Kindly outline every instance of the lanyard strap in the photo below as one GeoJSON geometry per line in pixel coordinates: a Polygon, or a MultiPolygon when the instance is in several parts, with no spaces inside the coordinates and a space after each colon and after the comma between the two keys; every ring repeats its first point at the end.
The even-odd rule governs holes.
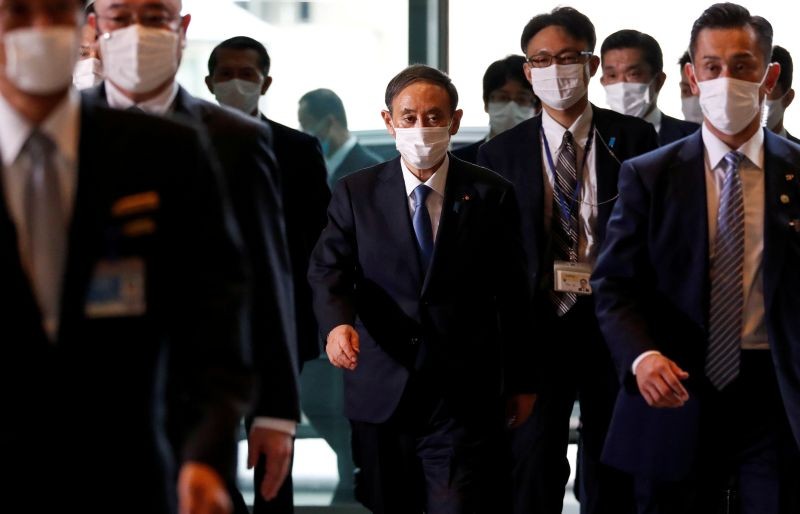
{"type": "MultiPolygon", "coordinates": [[[[576,186],[573,194],[573,198],[567,198],[559,188],[556,174],[556,170],[545,133],[544,127],[542,127],[541,132],[542,139],[550,171],[553,178],[553,184],[554,194],[564,219],[569,219],[571,208],[570,202],[576,205],[580,202],[580,197],[583,180],[583,174],[592,145],[594,138],[594,126],[592,122],[589,129],[589,136],[584,150],[584,154],[581,165],[576,169],[576,186]]],[[[577,140],[574,144],[577,146],[577,140]]]]}

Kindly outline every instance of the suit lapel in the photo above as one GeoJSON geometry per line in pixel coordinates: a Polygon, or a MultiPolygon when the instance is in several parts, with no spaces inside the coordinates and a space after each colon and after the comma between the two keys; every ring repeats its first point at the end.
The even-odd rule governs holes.
{"type": "Polygon", "coordinates": [[[600,135],[594,134],[595,165],[597,188],[598,218],[596,223],[595,232],[596,241],[599,245],[604,241],[607,223],[610,217],[617,194],[617,186],[620,164],[605,145],[613,146],[620,137],[618,127],[611,123],[601,110],[592,105],[593,115],[593,123],[596,130],[600,135]]]}

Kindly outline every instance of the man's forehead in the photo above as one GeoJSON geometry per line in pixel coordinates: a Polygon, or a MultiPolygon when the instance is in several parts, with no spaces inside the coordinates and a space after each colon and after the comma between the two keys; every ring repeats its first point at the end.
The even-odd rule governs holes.
{"type": "Polygon", "coordinates": [[[711,55],[719,57],[722,52],[727,55],[740,54],[758,54],[759,50],[759,44],[758,37],[753,28],[748,25],[743,27],[709,28],[704,28],[697,35],[695,59],[702,58],[707,55],[711,55]]]}
{"type": "Polygon", "coordinates": [[[95,5],[97,9],[148,8],[158,8],[167,9],[174,12],[180,12],[182,8],[182,0],[96,0],[95,5]]]}
{"type": "Polygon", "coordinates": [[[221,48],[217,50],[217,64],[223,66],[229,66],[233,65],[240,66],[252,66],[258,68],[258,64],[259,56],[257,51],[253,49],[247,48],[237,49],[239,48],[221,48]]]}

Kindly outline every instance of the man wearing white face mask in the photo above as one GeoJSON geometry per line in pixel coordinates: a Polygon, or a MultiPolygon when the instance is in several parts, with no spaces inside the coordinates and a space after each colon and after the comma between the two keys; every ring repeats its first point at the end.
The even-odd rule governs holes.
{"type": "Polygon", "coordinates": [[[401,72],[388,83],[382,117],[402,156],[343,178],[336,184],[328,213],[329,222],[315,248],[309,272],[320,329],[327,335],[326,352],[331,363],[345,370],[345,415],[352,421],[354,462],[359,469],[355,496],[374,513],[409,514],[506,513],[509,500],[504,430],[524,423],[534,405],[537,380],[533,358],[533,335],[527,325],[526,313],[530,308],[518,222],[519,215],[511,184],[487,170],[448,155],[449,137],[457,132],[461,116],[456,88],[444,73],[424,65],[413,65],[401,72]]]}
{"type": "MultiPolygon", "coordinates": [[[[99,54],[97,38],[97,33],[90,25],[84,24],[81,35],[80,54],[80,58],[76,64],[73,76],[73,83],[77,89],[81,90],[90,88],[98,85],[103,81],[102,63],[99,58],[99,54]]],[[[94,2],[93,0],[87,4],[84,11],[86,18],[90,14],[94,13],[94,2]]]]}
{"type": "Polygon", "coordinates": [[[659,136],[659,141],[662,146],[692,133],[699,129],[699,124],[677,119],[662,113],[657,106],[658,95],[666,79],[663,69],[663,59],[661,49],[657,41],[649,35],[633,30],[620,30],[607,37],[601,45],[602,76],[600,80],[606,91],[606,97],[609,107],[616,112],[641,118],[653,125],[659,136]]]}
{"type": "Polygon", "coordinates": [[[700,124],[703,120],[703,116],[699,101],[699,96],[693,93],[685,70],[686,64],[691,62],[688,51],[685,51],[679,60],[680,80],[679,84],[681,96],[682,112],[686,121],[700,124]]]}
{"type": "MultiPolygon", "coordinates": [[[[268,126],[242,114],[193,97],[175,81],[191,18],[189,14],[181,16],[181,0],[95,0],[95,13],[89,16],[89,23],[98,33],[106,80],[99,87],[86,91],[86,100],[118,109],[138,109],[157,116],[169,116],[193,122],[205,130],[216,158],[221,165],[252,269],[253,302],[248,317],[251,327],[250,345],[259,379],[259,388],[254,407],[247,417],[249,452],[248,466],[253,466],[266,455],[267,473],[257,489],[262,498],[273,498],[288,473],[296,425],[300,418],[297,379],[297,362],[291,270],[285,234],[280,178],[271,146],[271,132],[268,126]]],[[[193,398],[184,390],[185,384],[169,383],[175,402],[184,411],[169,419],[173,446],[180,451],[196,419],[193,398]]],[[[236,493],[237,509],[245,509],[242,498],[236,493]]]]}
{"type": "Polygon", "coordinates": [[[751,15],[744,7],[728,3],[709,6],[693,24],[689,46],[693,62],[685,67],[693,92],[698,93],[705,118],[701,131],[664,148],[625,162],[619,176],[620,198],[610,219],[607,239],[591,284],[597,293],[597,314],[624,388],[619,393],[603,456],[607,463],[634,475],[638,514],[687,514],[730,511],[746,514],[791,514],[800,510],[800,321],[800,265],[800,176],[797,172],[800,147],[761,127],[761,104],[773,89],[782,70],[770,60],[773,27],[763,18],[751,15]]]}
{"type": "Polygon", "coordinates": [[[493,62],[487,69],[483,77],[483,92],[484,110],[489,116],[489,132],[486,137],[476,142],[453,150],[453,155],[468,162],[476,163],[479,146],[491,138],[540,113],[541,109],[541,104],[534,94],[524,73],[523,68],[525,61],[524,57],[517,55],[511,55],[503,59],[493,62]]]}
{"type": "Polygon", "coordinates": [[[244,354],[241,317],[245,306],[245,268],[229,205],[217,187],[220,173],[203,148],[201,134],[190,126],[133,113],[111,111],[89,103],[71,87],[73,66],[77,61],[82,2],[75,0],[0,0],[0,295],[0,322],[4,334],[0,360],[0,397],[4,412],[0,452],[4,505],[17,499],[34,503],[33,511],[101,513],[110,510],[170,514],[180,512],[229,513],[230,503],[222,477],[234,472],[235,431],[249,398],[252,379],[244,354]],[[199,385],[197,406],[201,416],[179,462],[165,443],[164,414],[171,411],[162,385],[173,376],[167,358],[199,385]],[[202,204],[203,216],[190,215],[202,204]]]}
{"type": "Polygon", "coordinates": [[[569,423],[576,397],[580,400],[581,420],[577,493],[583,513],[629,513],[633,502],[631,485],[621,473],[600,464],[600,453],[617,387],[612,365],[595,319],[593,296],[582,287],[581,279],[587,280],[605,235],[605,227],[617,194],[617,177],[620,161],[657,148],[657,136],[652,126],[642,120],[591,105],[588,98],[588,82],[599,66],[599,59],[592,54],[596,41],[594,26],[584,14],[566,6],[532,18],[522,32],[521,47],[528,59],[524,70],[543,106],[541,116],[525,121],[485,143],[479,151],[478,163],[501,174],[515,185],[521,206],[523,235],[528,261],[530,287],[534,292],[535,306],[529,315],[536,316],[537,331],[546,341],[546,378],[535,416],[513,434],[515,513],[561,513],[569,466],[566,456],[570,433],[569,423]]]}
{"type": "Polygon", "coordinates": [[[784,112],[794,100],[795,92],[792,87],[793,69],[793,64],[791,56],[787,50],[782,47],[775,45],[773,49],[771,61],[780,64],[781,74],[773,90],[767,98],[763,110],[763,124],[770,130],[796,143],[800,143],[800,139],[790,135],[784,126],[784,112]]]}

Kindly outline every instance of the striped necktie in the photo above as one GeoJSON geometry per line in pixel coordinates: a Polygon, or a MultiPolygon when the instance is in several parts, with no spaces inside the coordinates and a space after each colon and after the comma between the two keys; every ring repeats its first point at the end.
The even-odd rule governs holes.
{"type": "MultiPolygon", "coordinates": [[[[551,233],[553,244],[553,254],[554,260],[577,262],[578,236],[578,210],[576,204],[573,200],[577,185],[576,152],[573,136],[568,129],[564,134],[560,151],[556,165],[555,174],[552,214],[552,226],[551,233]]],[[[576,302],[578,296],[574,293],[558,292],[551,289],[550,298],[559,317],[565,315],[576,302]]]]}
{"type": "Polygon", "coordinates": [[[744,155],[738,152],[730,152],[724,156],[724,170],[725,174],[717,217],[717,229],[711,261],[710,281],[711,285],[709,327],[709,342],[706,356],[705,371],[706,375],[715,388],[722,390],[738,376],[741,352],[744,299],[743,272],[744,248],[744,204],[741,178],[738,169],[744,155]]]}

